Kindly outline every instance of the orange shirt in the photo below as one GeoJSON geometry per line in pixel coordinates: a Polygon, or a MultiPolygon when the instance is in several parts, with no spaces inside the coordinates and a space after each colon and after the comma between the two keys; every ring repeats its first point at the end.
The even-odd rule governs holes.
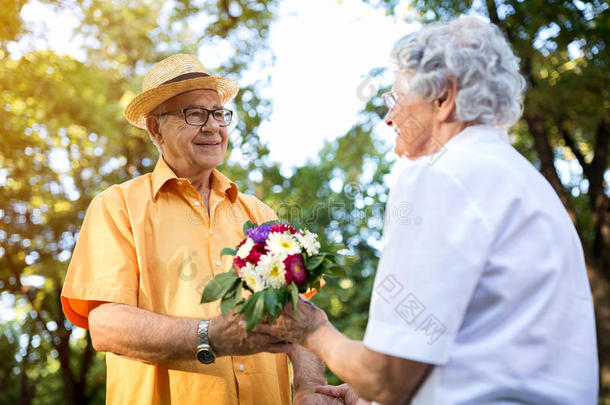
{"type": "MultiPolygon", "coordinates": [[[[68,319],[78,327],[88,328],[88,313],[102,302],[118,302],[173,316],[200,318],[210,318],[220,314],[219,303],[199,304],[203,288],[213,276],[230,268],[232,257],[219,255],[222,248],[236,246],[243,237],[242,226],[248,220],[259,223],[277,218],[272,210],[254,197],[239,193],[236,185],[216,170],[212,173],[208,214],[198,193],[187,179],[178,178],[161,157],[153,172],[109,188],[93,199],[88,209],[73,254],[61,296],[63,309],[68,319]]],[[[236,404],[290,404],[290,385],[286,355],[265,353],[249,356],[224,356],[211,365],[199,364],[195,359],[187,371],[162,363],[148,364],[107,353],[107,404],[236,404]]]]}

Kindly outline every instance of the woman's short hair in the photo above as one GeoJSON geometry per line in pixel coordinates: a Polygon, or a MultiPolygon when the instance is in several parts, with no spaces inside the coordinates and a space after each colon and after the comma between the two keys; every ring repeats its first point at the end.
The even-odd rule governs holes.
{"type": "Polygon", "coordinates": [[[445,94],[449,84],[447,77],[453,77],[457,84],[456,106],[455,119],[471,123],[488,124],[507,129],[518,121],[522,113],[525,81],[519,71],[519,60],[497,26],[474,16],[462,16],[447,23],[437,23],[428,25],[419,30],[400,39],[394,46],[391,56],[399,69],[412,74],[408,83],[407,93],[419,95],[430,101],[442,98],[445,94]]]}

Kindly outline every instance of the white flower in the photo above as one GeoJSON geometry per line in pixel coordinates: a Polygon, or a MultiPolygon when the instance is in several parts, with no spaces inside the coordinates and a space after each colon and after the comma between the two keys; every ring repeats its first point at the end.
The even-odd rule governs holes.
{"type": "Polygon", "coordinates": [[[299,242],[302,247],[310,257],[319,253],[320,244],[317,239],[318,235],[309,231],[308,229],[304,231],[300,231],[295,234],[299,242]]]}
{"type": "Polygon", "coordinates": [[[269,252],[276,255],[287,255],[296,254],[300,253],[300,248],[299,244],[295,238],[291,235],[287,233],[280,233],[274,232],[269,234],[266,242],[269,252]]]}
{"type": "Polygon", "coordinates": [[[266,284],[273,288],[280,288],[286,285],[285,276],[285,266],[283,262],[286,256],[284,255],[278,255],[269,254],[261,256],[257,268],[266,284]]]}
{"type": "Polygon", "coordinates": [[[236,255],[241,258],[244,259],[248,256],[251,250],[255,243],[250,237],[248,237],[245,242],[238,250],[236,255]]]}
{"type": "Polygon", "coordinates": [[[241,279],[245,281],[248,287],[255,293],[262,290],[267,287],[266,283],[259,273],[257,271],[255,267],[252,263],[247,263],[241,270],[239,275],[241,279]]]}

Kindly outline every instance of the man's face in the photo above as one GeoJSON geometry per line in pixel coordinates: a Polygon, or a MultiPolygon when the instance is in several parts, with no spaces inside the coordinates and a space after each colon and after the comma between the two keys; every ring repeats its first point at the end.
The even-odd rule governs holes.
{"type": "MultiPolygon", "coordinates": [[[[183,177],[199,173],[203,170],[213,169],[223,162],[227,147],[227,127],[221,127],[210,113],[204,127],[188,125],[185,121],[183,113],[173,115],[167,115],[159,118],[159,130],[160,136],[154,136],[155,140],[162,150],[166,162],[183,177]]],[[[191,107],[200,107],[210,110],[222,108],[217,91],[198,89],[181,94],[165,102],[162,112],[169,112],[191,107]]]]}
{"type": "Polygon", "coordinates": [[[393,126],[397,135],[395,147],[395,153],[400,156],[405,156],[411,159],[414,159],[421,156],[432,135],[432,130],[434,126],[435,112],[433,103],[427,101],[420,96],[405,93],[410,75],[402,71],[398,71],[396,77],[393,89],[397,96],[397,103],[387,114],[385,119],[386,125],[393,126]]]}

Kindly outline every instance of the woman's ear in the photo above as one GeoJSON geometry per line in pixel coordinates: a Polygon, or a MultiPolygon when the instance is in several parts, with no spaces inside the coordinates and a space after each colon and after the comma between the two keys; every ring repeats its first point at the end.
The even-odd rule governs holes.
{"type": "Polygon", "coordinates": [[[162,135],[160,131],[160,122],[158,117],[154,115],[149,115],[146,119],[146,127],[149,133],[151,138],[159,147],[163,143],[163,139],[162,135]]]}
{"type": "Polygon", "coordinates": [[[445,94],[440,98],[435,101],[435,105],[437,108],[437,116],[441,122],[445,122],[452,119],[455,108],[455,102],[457,90],[457,84],[454,78],[450,77],[447,77],[447,86],[445,94]]]}

